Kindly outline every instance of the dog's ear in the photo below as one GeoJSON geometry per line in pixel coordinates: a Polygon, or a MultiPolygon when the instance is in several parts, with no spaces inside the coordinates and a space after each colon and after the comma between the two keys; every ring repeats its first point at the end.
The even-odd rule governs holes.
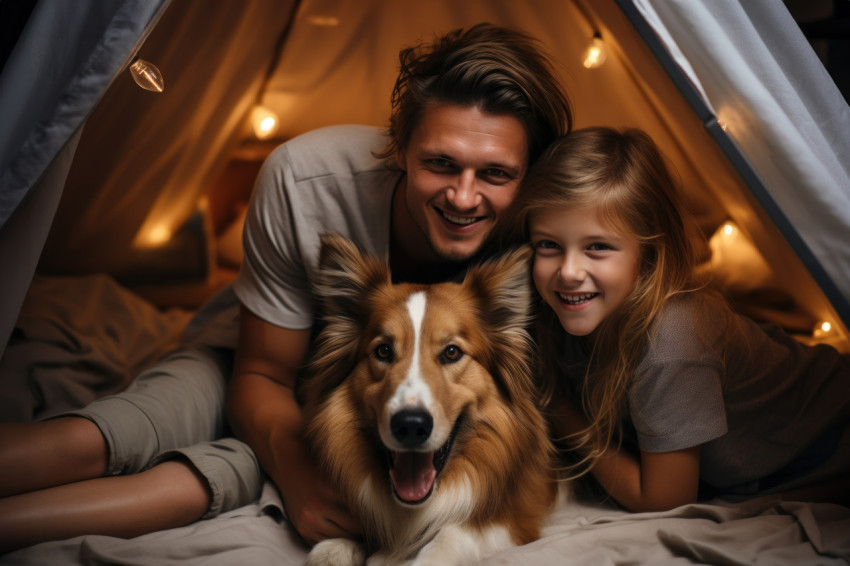
{"type": "Polygon", "coordinates": [[[465,277],[464,284],[474,290],[475,294],[483,299],[482,304],[486,306],[485,316],[489,328],[500,332],[505,331],[509,332],[518,328],[527,328],[531,321],[532,299],[531,267],[530,260],[533,252],[529,246],[522,246],[471,268],[465,277]]]}
{"type": "Polygon", "coordinates": [[[530,246],[522,246],[471,268],[462,283],[478,298],[482,316],[482,321],[488,335],[488,342],[491,346],[483,362],[504,387],[510,397],[530,395],[533,390],[533,370],[534,344],[529,332],[534,310],[531,271],[531,259],[533,252],[530,246]]]}
{"type": "Polygon", "coordinates": [[[390,281],[389,269],[386,261],[381,261],[363,252],[352,242],[335,233],[324,233],[320,240],[319,268],[315,291],[318,299],[322,305],[325,316],[342,316],[360,318],[365,312],[366,306],[363,299],[373,289],[390,281]]]}
{"type": "Polygon", "coordinates": [[[368,319],[369,295],[376,287],[390,283],[390,273],[387,263],[364,253],[350,241],[336,234],[328,233],[322,235],[318,270],[315,281],[315,293],[321,317],[320,331],[314,344],[310,363],[301,375],[297,388],[299,401],[308,406],[342,383],[357,362],[359,342],[363,332],[363,326],[368,319]]]}

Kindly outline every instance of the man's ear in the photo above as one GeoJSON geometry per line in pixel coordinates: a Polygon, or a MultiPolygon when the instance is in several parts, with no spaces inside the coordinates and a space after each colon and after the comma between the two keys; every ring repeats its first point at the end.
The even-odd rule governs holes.
{"type": "Polygon", "coordinates": [[[398,149],[395,153],[395,161],[398,166],[402,171],[406,171],[406,167],[405,154],[404,150],[398,149]]]}

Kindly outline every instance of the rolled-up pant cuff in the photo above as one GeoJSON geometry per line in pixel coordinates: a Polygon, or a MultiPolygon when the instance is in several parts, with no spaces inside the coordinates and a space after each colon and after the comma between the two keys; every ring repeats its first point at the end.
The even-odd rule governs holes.
{"type": "Polygon", "coordinates": [[[263,484],[263,474],[253,451],[244,443],[234,438],[225,438],[219,440],[164,452],[153,459],[152,466],[168,460],[183,458],[199,472],[206,480],[212,496],[210,507],[203,518],[207,519],[248,504],[258,499],[261,493],[263,484]]]}

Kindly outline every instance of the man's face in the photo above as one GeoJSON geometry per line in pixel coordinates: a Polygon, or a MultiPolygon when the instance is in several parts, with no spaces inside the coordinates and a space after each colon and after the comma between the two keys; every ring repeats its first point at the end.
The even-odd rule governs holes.
{"type": "Polygon", "coordinates": [[[512,115],[486,113],[475,107],[444,104],[428,105],[413,131],[407,147],[396,154],[398,165],[407,172],[394,219],[394,233],[403,247],[427,260],[462,261],[471,257],[481,246],[504,211],[514,199],[528,166],[528,146],[526,132],[520,120],[512,115]]]}

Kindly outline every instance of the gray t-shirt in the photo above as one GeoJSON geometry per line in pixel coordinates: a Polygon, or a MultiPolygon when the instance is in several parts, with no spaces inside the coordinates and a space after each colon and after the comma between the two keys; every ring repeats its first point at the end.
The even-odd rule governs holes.
{"type": "Polygon", "coordinates": [[[760,325],[747,318],[730,313],[699,295],[693,294],[669,301],[645,355],[634,374],[628,392],[629,429],[635,434],[639,450],[647,452],[665,452],[702,445],[700,479],[718,490],[748,485],[781,469],[835,427],[847,427],[850,420],[850,358],[827,346],[807,347],[773,325],[760,325]]]}
{"type": "Polygon", "coordinates": [[[355,241],[362,249],[379,257],[387,256],[389,247],[392,196],[402,171],[388,169],[386,161],[374,158],[371,152],[383,150],[388,140],[374,127],[353,125],[327,127],[298,136],[276,148],[265,161],[256,180],[246,219],[243,237],[244,258],[238,278],[205,304],[193,318],[182,337],[183,344],[235,348],[238,334],[240,303],[265,321],[288,329],[309,329],[313,323],[312,281],[318,261],[319,239],[322,233],[332,231],[355,241]]]}
{"type": "Polygon", "coordinates": [[[234,284],[235,292],[242,304],[266,322],[289,329],[307,329],[313,325],[312,281],[317,266],[320,236],[325,232],[331,231],[353,240],[364,250],[379,257],[387,257],[389,248],[392,194],[401,176],[401,171],[388,169],[386,161],[374,158],[371,152],[382,150],[388,142],[375,127],[349,125],[328,127],[299,136],[277,148],[267,159],[258,175],[248,212],[243,237],[244,259],[239,275],[234,284]]]}

